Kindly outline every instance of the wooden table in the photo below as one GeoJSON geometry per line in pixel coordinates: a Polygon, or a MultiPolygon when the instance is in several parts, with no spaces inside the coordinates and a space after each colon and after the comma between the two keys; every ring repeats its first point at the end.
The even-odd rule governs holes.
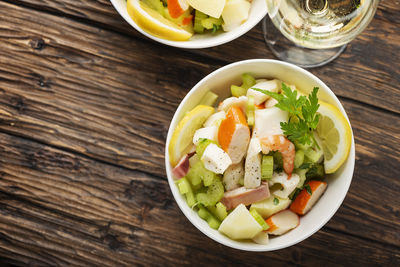
{"type": "Polygon", "coordinates": [[[338,59],[328,65],[311,71],[323,80],[339,97],[351,120],[356,142],[356,165],[352,185],[342,206],[331,220],[318,232],[306,240],[290,248],[268,253],[250,253],[227,248],[206,237],[187,220],[177,206],[168,187],[164,166],[164,146],[169,123],[181,99],[201,78],[220,67],[232,62],[253,58],[274,58],[264,44],[260,24],[241,38],[219,47],[200,50],[185,50],[168,47],[147,39],[125,23],[107,0],[1,0],[0,5],[0,262],[21,265],[95,265],[99,266],[148,265],[254,266],[304,265],[308,266],[367,265],[400,266],[400,29],[400,0],[383,0],[372,23],[346,50],[338,59]]]}

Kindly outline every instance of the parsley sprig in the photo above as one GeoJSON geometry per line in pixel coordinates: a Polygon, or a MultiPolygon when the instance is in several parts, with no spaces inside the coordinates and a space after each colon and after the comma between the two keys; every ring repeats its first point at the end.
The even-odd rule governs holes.
{"type": "Polygon", "coordinates": [[[286,136],[292,141],[296,141],[301,144],[307,145],[315,144],[319,149],[319,147],[314,137],[313,132],[317,127],[320,116],[321,115],[316,113],[319,107],[317,94],[319,89],[318,87],[314,87],[312,92],[307,96],[298,96],[296,90],[292,91],[290,87],[283,83],[282,84],[282,88],[283,94],[280,94],[256,88],[252,88],[252,89],[263,93],[277,100],[278,102],[275,106],[285,111],[288,111],[291,117],[289,121],[280,123],[281,128],[286,136]]]}

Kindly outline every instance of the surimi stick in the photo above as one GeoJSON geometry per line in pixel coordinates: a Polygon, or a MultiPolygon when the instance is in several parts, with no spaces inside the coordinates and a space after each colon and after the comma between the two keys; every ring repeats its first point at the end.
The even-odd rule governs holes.
{"type": "Polygon", "coordinates": [[[189,6],[186,0],[168,0],[168,11],[171,17],[173,18],[177,18],[183,14],[189,7],[189,6]]]}
{"type": "Polygon", "coordinates": [[[299,220],[299,216],[295,213],[287,209],[277,213],[266,219],[266,223],[271,227],[266,231],[270,234],[277,235],[281,235],[298,226],[300,222],[299,220]]]}
{"type": "Polygon", "coordinates": [[[236,106],[231,106],[228,111],[225,119],[221,122],[218,133],[218,141],[224,151],[229,155],[234,165],[240,162],[247,151],[247,147],[249,143],[250,139],[250,132],[245,116],[240,108],[236,106]]]}
{"type": "Polygon", "coordinates": [[[308,193],[306,188],[303,189],[291,204],[290,209],[291,210],[296,213],[300,215],[303,215],[307,213],[321,196],[324,192],[327,186],[327,182],[317,181],[311,181],[305,185],[305,187],[309,186],[310,191],[311,189],[311,195],[309,192],[308,193]]]}

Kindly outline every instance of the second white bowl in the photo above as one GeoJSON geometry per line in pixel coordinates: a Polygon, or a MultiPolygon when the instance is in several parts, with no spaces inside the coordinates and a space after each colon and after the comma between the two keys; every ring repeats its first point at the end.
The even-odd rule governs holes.
{"type": "Polygon", "coordinates": [[[128,14],[126,4],[126,0],[111,0],[112,4],[118,12],[131,26],[144,35],[158,42],[171,46],[175,47],[192,49],[205,48],[217,46],[226,43],[235,39],[239,37],[247,32],[255,26],[267,13],[267,8],[265,0],[252,0],[251,7],[248,20],[241,25],[237,28],[231,31],[227,32],[222,32],[214,35],[212,34],[194,34],[192,38],[187,41],[172,41],[159,38],[152,35],[146,32],[137,25],[128,14]]]}

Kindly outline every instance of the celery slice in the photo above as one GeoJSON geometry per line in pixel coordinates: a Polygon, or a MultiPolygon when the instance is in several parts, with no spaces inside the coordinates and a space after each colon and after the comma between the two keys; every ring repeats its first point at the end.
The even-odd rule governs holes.
{"type": "Polygon", "coordinates": [[[214,217],[212,217],[214,216],[210,217],[207,221],[210,227],[216,230],[218,229],[221,223],[221,222],[214,217]]]}
{"type": "Polygon", "coordinates": [[[300,149],[304,151],[305,151],[311,147],[311,145],[307,144],[302,144],[296,141],[294,141],[294,146],[295,144],[296,149],[300,149]]]}
{"type": "Polygon", "coordinates": [[[302,188],[306,179],[306,174],[308,170],[309,169],[296,169],[295,172],[296,173],[299,175],[300,179],[299,184],[298,182],[297,188],[302,188]]]}
{"type": "Polygon", "coordinates": [[[221,220],[221,221],[225,219],[227,216],[228,215],[225,205],[220,202],[219,201],[216,205],[216,214],[217,218],[221,220]]]}
{"type": "Polygon", "coordinates": [[[199,158],[201,158],[206,148],[209,144],[213,143],[217,145],[218,144],[214,141],[209,139],[203,138],[201,138],[196,148],[196,153],[199,158]]]}
{"type": "Polygon", "coordinates": [[[297,168],[298,168],[303,164],[304,160],[304,151],[300,149],[298,150],[296,150],[295,158],[294,163],[294,167],[297,168]]]}
{"type": "Polygon", "coordinates": [[[177,185],[180,193],[184,195],[185,195],[187,203],[189,207],[193,207],[194,206],[196,202],[194,194],[189,182],[188,181],[185,177],[184,177],[177,181],[177,185]]]}
{"type": "Polygon", "coordinates": [[[255,81],[254,77],[249,74],[246,73],[242,75],[242,85],[240,86],[235,85],[231,85],[231,92],[232,96],[239,97],[247,94],[247,90],[251,87],[256,84],[256,79],[255,81]]]}
{"type": "Polygon", "coordinates": [[[306,158],[310,160],[312,163],[316,163],[322,158],[323,154],[323,150],[315,147],[309,147],[304,153],[306,158]]]}
{"type": "Polygon", "coordinates": [[[253,217],[260,225],[264,231],[269,229],[269,226],[258,212],[254,209],[250,210],[250,213],[253,217]]]}
{"type": "Polygon", "coordinates": [[[190,185],[188,181],[184,176],[183,178],[182,178],[177,182],[178,184],[178,188],[181,194],[185,194],[189,192],[190,189],[191,191],[190,185]]]}
{"type": "Polygon", "coordinates": [[[215,179],[214,179],[212,184],[207,188],[207,192],[205,193],[202,192],[197,194],[196,197],[197,201],[201,204],[208,207],[209,206],[213,206],[223,197],[224,193],[224,188],[222,182],[217,178],[215,179]]]}
{"type": "Polygon", "coordinates": [[[201,187],[200,185],[203,180],[203,182],[204,186],[208,186],[212,184],[216,176],[216,174],[211,171],[207,170],[204,166],[203,162],[199,161],[190,167],[189,171],[185,177],[190,181],[193,186],[197,189],[201,187]]]}
{"type": "Polygon", "coordinates": [[[208,210],[221,221],[222,221],[226,218],[228,214],[225,206],[220,202],[218,202],[215,206],[211,206],[207,207],[208,210]]]}
{"type": "Polygon", "coordinates": [[[247,90],[248,89],[257,83],[256,82],[256,81],[254,77],[247,73],[243,73],[245,74],[242,74],[242,81],[243,83],[241,87],[242,87],[247,90]]]}
{"type": "Polygon", "coordinates": [[[204,207],[200,206],[199,207],[198,214],[200,218],[204,219],[202,220],[206,220],[208,219],[210,214],[209,213],[204,207]]]}
{"type": "Polygon", "coordinates": [[[207,18],[208,16],[205,14],[197,10],[195,10],[195,15],[193,28],[194,32],[199,33],[203,33],[205,28],[203,26],[201,22],[202,22],[202,20],[207,18]]]}
{"type": "Polygon", "coordinates": [[[144,3],[148,5],[148,6],[162,15],[164,15],[164,6],[162,2],[163,1],[157,0],[142,0],[144,3]]]}
{"type": "Polygon", "coordinates": [[[232,96],[238,97],[246,95],[247,90],[239,86],[233,85],[231,85],[231,92],[232,96]]]}
{"type": "Polygon", "coordinates": [[[186,194],[185,197],[186,195],[186,199],[188,206],[192,208],[196,203],[195,195],[194,194],[191,188],[186,194]]]}
{"type": "Polygon", "coordinates": [[[201,178],[201,174],[204,168],[202,163],[203,162],[199,161],[192,166],[190,166],[190,168],[186,176],[185,177],[190,181],[192,185],[196,187],[200,184],[201,184],[202,179],[201,178]]]}
{"type": "Polygon", "coordinates": [[[204,168],[204,171],[201,177],[203,181],[203,185],[207,187],[208,186],[210,186],[213,182],[216,176],[216,174],[204,168]]]}
{"type": "Polygon", "coordinates": [[[263,155],[262,159],[261,172],[261,176],[262,180],[264,180],[271,179],[273,174],[274,161],[273,156],[263,155]]]}
{"type": "Polygon", "coordinates": [[[208,17],[210,18],[206,18],[201,21],[202,26],[206,29],[210,30],[213,29],[213,25],[220,26],[222,23],[222,19],[212,18],[214,17],[208,17]]]}
{"type": "Polygon", "coordinates": [[[218,97],[219,96],[210,91],[208,91],[203,97],[200,101],[199,105],[204,105],[213,106],[215,103],[218,97]]]}
{"type": "Polygon", "coordinates": [[[208,221],[207,222],[211,228],[216,229],[218,229],[220,225],[220,221],[216,218],[207,210],[201,205],[199,205],[199,208],[198,213],[199,217],[206,221],[208,221]]]}
{"type": "Polygon", "coordinates": [[[252,127],[253,125],[254,127],[255,119],[255,109],[254,100],[254,96],[248,96],[247,109],[246,108],[247,120],[248,126],[252,127]]]}

